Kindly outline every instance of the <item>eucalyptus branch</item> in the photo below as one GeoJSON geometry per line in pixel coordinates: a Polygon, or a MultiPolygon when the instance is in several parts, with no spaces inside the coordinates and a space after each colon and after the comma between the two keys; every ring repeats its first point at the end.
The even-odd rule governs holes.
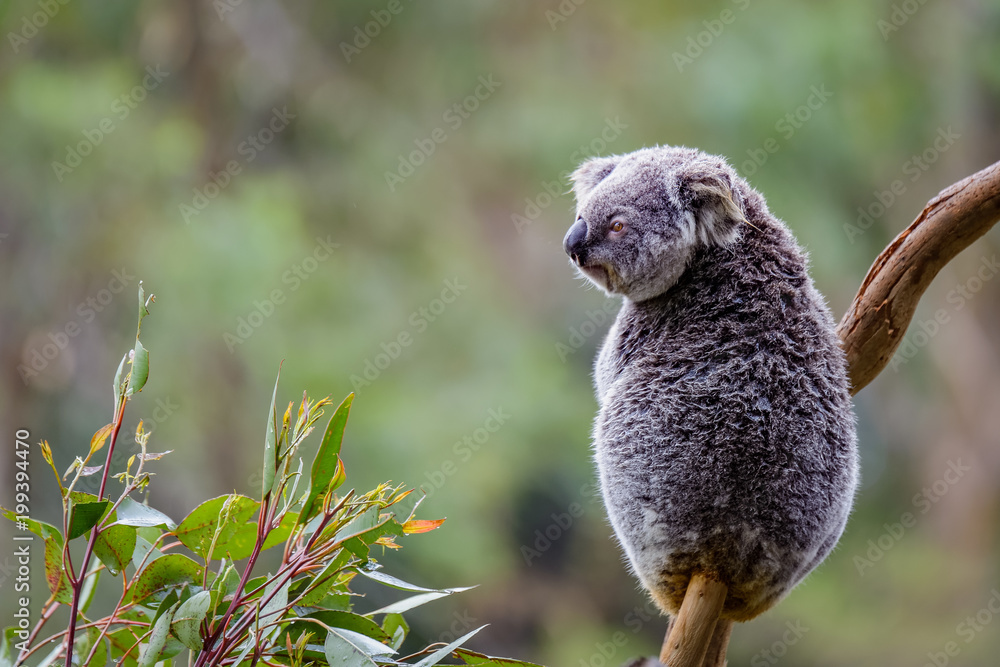
{"type": "MultiPolygon", "coordinates": [[[[99,527],[96,523],[92,529],[84,555],[80,570],[81,574],[75,581],[71,580],[73,591],[66,645],[66,667],[72,667],[73,648],[77,629],[78,613],[82,587],[88,575],[87,571],[99,531],[99,527]]],[[[116,408],[113,432],[108,447],[98,498],[103,500],[108,474],[119,432],[121,428],[127,396],[123,391],[116,408]]],[[[69,544],[68,533],[63,543],[69,544]]],[[[67,558],[65,562],[71,564],[71,560],[67,558]]]]}
{"type": "MultiPolygon", "coordinates": [[[[272,403],[265,440],[264,482],[253,528],[242,524],[250,518],[249,499],[237,493],[203,502],[177,525],[152,508],[122,513],[124,500],[149,485],[146,463],[160,456],[147,454],[147,438],[141,420],[136,432],[138,467],[132,474],[133,457],[116,477],[122,481],[122,493],[112,502],[107,496],[107,485],[129,398],[146,384],[150,356],[137,335],[134,350],[120,362],[116,376],[113,420],[92,436],[87,457],[78,457],[63,477],[56,470],[46,442],[42,453],[55,472],[63,503],[62,559],[45,563],[52,594],[17,657],[20,664],[46,647],[45,662],[64,661],[67,667],[95,665],[106,646],[110,662],[134,661],[141,644],[143,662],[166,661],[175,648],[165,643],[168,634],[190,649],[189,661],[198,667],[218,667],[235,663],[273,665],[315,662],[313,632],[304,629],[295,642],[277,630],[304,620],[294,606],[304,602],[317,608],[344,612],[344,607],[321,598],[351,596],[350,581],[378,544],[395,546],[392,537],[435,529],[440,521],[427,521],[405,526],[382,512],[408,495],[386,483],[359,497],[353,489],[340,497],[336,492],[347,476],[339,453],[353,394],[344,399],[330,421],[307,476],[298,450],[330,402],[328,398],[313,402],[304,394],[293,424],[290,404],[280,421],[272,403]],[[80,608],[99,588],[102,570],[119,571],[123,587],[111,613],[91,622],[80,608]],[[258,585],[250,583],[264,549],[280,533],[283,543],[280,565],[258,585]],[[55,613],[68,588],[71,595],[70,619],[65,629],[39,642],[45,624],[55,613]],[[81,477],[101,472],[98,496],[74,494],[81,477]],[[68,544],[70,533],[90,532],[78,563],[74,563],[68,544]],[[99,469],[88,464],[106,442],[105,464],[99,469]],[[173,549],[181,545],[204,558],[204,566],[173,549]],[[226,548],[217,574],[211,571],[215,550],[226,548]],[[247,558],[241,572],[232,560],[247,558]],[[156,528],[156,536],[148,536],[142,527],[156,528]],[[123,370],[131,358],[131,371],[123,378],[123,370]]],[[[406,637],[407,625],[392,614],[378,627],[349,609],[346,614],[338,613],[312,624],[330,634],[322,649],[328,662],[345,658],[333,642],[344,642],[359,628],[377,644],[394,648],[406,637]]],[[[389,652],[367,645],[368,664],[377,662],[389,652]]],[[[141,284],[139,326],[146,311],[141,284]]]]}
{"type": "Polygon", "coordinates": [[[209,637],[205,639],[202,651],[195,663],[195,667],[201,667],[207,664],[214,664],[209,662],[209,658],[216,650],[215,644],[223,634],[234,612],[239,605],[241,600],[239,593],[244,590],[266,538],[266,532],[270,517],[269,505],[270,495],[268,492],[262,499],[258,515],[257,538],[252,551],[241,577],[237,591],[223,616],[209,637]]]}

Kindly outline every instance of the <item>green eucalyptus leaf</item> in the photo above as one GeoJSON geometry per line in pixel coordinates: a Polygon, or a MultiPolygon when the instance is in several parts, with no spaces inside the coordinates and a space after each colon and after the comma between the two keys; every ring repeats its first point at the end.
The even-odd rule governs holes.
{"type": "Polygon", "coordinates": [[[140,534],[137,534],[135,548],[132,557],[132,563],[137,569],[143,566],[143,561],[150,562],[162,556],[161,552],[153,547],[153,543],[146,539],[140,534]],[[151,553],[147,560],[147,555],[151,553]]]}
{"type": "Polygon", "coordinates": [[[15,662],[18,656],[19,652],[14,646],[20,639],[13,634],[19,630],[16,626],[12,626],[5,629],[0,636],[0,667],[15,667],[15,662]]]}
{"type": "Polygon", "coordinates": [[[111,574],[117,574],[123,570],[130,561],[136,548],[137,540],[137,531],[135,527],[123,525],[111,525],[99,532],[94,548],[94,553],[107,568],[111,574]]]}
{"type": "Polygon", "coordinates": [[[353,554],[344,548],[338,552],[312,580],[307,582],[308,592],[298,603],[305,606],[318,606],[337,583],[338,573],[345,568],[350,561],[353,554]]]}
{"type": "Polygon", "coordinates": [[[139,602],[154,594],[165,593],[173,589],[189,584],[201,585],[203,570],[199,564],[182,554],[171,553],[163,555],[147,564],[136,576],[131,591],[132,602],[139,602]]]}
{"type": "Polygon", "coordinates": [[[175,588],[168,592],[154,609],[150,620],[155,625],[156,621],[165,613],[170,610],[173,606],[178,605],[182,602],[179,589],[175,588]]]}
{"type": "Polygon", "coordinates": [[[171,627],[172,633],[188,648],[194,651],[201,651],[204,641],[201,635],[200,627],[208,612],[211,605],[211,593],[207,591],[201,591],[182,603],[175,612],[171,627]]]}
{"type": "Polygon", "coordinates": [[[333,538],[335,542],[341,542],[356,537],[360,536],[377,527],[382,523],[391,520],[391,516],[387,515],[385,519],[381,519],[380,515],[380,511],[378,507],[370,507],[350,521],[347,525],[339,529],[333,538]]]}
{"type": "MultiPolygon", "coordinates": [[[[334,592],[325,596],[317,606],[328,610],[345,611],[352,611],[353,607],[353,601],[354,595],[349,593],[338,593],[334,592]]],[[[347,590],[345,585],[344,590],[347,590]]]]}
{"type": "Polygon", "coordinates": [[[368,616],[385,613],[402,613],[421,605],[453,594],[470,590],[476,587],[458,588],[446,589],[415,595],[369,613],[368,616]]]}
{"type": "Polygon", "coordinates": [[[137,535],[151,543],[154,543],[160,538],[164,531],[155,526],[137,526],[137,535]]]}
{"type": "MultiPolygon", "coordinates": [[[[233,560],[240,560],[247,557],[251,554],[257,539],[257,522],[249,522],[244,524],[224,543],[217,543],[212,558],[221,558],[227,556],[233,560]]],[[[261,551],[284,544],[290,535],[297,522],[297,512],[288,512],[283,516],[280,525],[270,532],[264,542],[261,551]]]]}
{"type": "Polygon", "coordinates": [[[121,525],[139,527],[165,527],[171,531],[178,526],[166,515],[146,505],[138,503],[130,498],[126,497],[119,506],[116,513],[118,518],[112,525],[121,525]]]}
{"type": "Polygon", "coordinates": [[[467,649],[459,648],[452,652],[456,658],[462,659],[464,665],[480,667],[541,667],[540,665],[523,661],[501,658],[492,657],[471,651],[467,649]]]}
{"type": "Polygon", "coordinates": [[[137,667],[137,640],[139,638],[134,629],[135,626],[124,626],[112,631],[107,634],[110,644],[110,656],[119,667],[137,667]]]}
{"type": "Polygon", "coordinates": [[[300,514],[301,521],[306,522],[322,510],[323,497],[342,483],[344,478],[343,467],[339,454],[342,444],[343,436],[354,395],[352,392],[344,400],[331,418],[312,465],[310,477],[310,488],[300,514]]]}
{"type": "Polygon", "coordinates": [[[126,361],[128,360],[128,354],[126,353],[122,359],[116,373],[114,383],[115,410],[118,406],[122,396],[122,378],[126,361]]]}
{"type": "Polygon", "coordinates": [[[276,426],[278,418],[275,408],[278,385],[280,378],[280,368],[276,379],[267,421],[265,438],[262,475],[262,498],[268,494],[273,485],[277,467],[277,457],[276,426]]]}
{"type": "Polygon", "coordinates": [[[29,531],[42,538],[50,537],[56,540],[61,548],[63,541],[63,537],[60,530],[51,524],[28,518],[20,518],[11,510],[0,507],[0,514],[11,521],[24,523],[29,531]]]}
{"type": "Polygon", "coordinates": [[[357,570],[358,573],[368,578],[388,586],[401,590],[413,592],[435,592],[440,590],[413,585],[378,570],[359,567],[357,570]]]}
{"type": "Polygon", "coordinates": [[[146,645],[141,652],[138,663],[140,667],[151,667],[156,663],[163,659],[173,617],[176,610],[180,603],[178,602],[169,607],[154,623],[146,645]]]}
{"type": "MultiPolygon", "coordinates": [[[[328,664],[332,667],[376,667],[376,663],[372,658],[372,653],[368,651],[366,645],[359,638],[364,637],[365,640],[372,641],[362,635],[358,635],[346,630],[330,630],[324,644],[324,649],[328,664]]],[[[384,649],[389,650],[391,656],[391,649],[382,645],[384,649]]]]}
{"type": "Polygon", "coordinates": [[[142,321],[149,312],[147,307],[144,288],[141,280],[138,287],[138,311],[137,334],[137,338],[141,330],[142,321]]]}
{"type": "Polygon", "coordinates": [[[244,660],[256,644],[256,639],[253,635],[246,639],[237,647],[240,651],[235,660],[231,664],[237,665],[240,667],[250,667],[250,663],[244,660]]]}
{"type": "Polygon", "coordinates": [[[211,587],[216,605],[228,595],[234,592],[239,585],[240,577],[233,563],[228,561],[224,561],[220,565],[219,574],[215,577],[211,587]]]}
{"type": "Polygon", "coordinates": [[[148,379],[149,367],[149,354],[147,349],[142,345],[141,341],[137,337],[135,344],[131,366],[132,366],[126,395],[130,395],[140,392],[148,379]]]}
{"type": "Polygon", "coordinates": [[[288,606],[288,594],[291,581],[287,580],[282,583],[279,579],[266,586],[262,600],[267,600],[264,604],[263,608],[260,609],[258,626],[263,626],[274,622],[278,620],[288,606]]]}
{"type": "Polygon", "coordinates": [[[371,619],[351,612],[325,609],[311,613],[288,625],[288,632],[294,643],[304,630],[321,635],[323,631],[323,627],[312,621],[318,621],[328,626],[351,631],[368,637],[383,644],[388,644],[391,640],[391,636],[371,619]]]}
{"type": "Polygon", "coordinates": [[[470,638],[476,634],[486,626],[482,626],[474,630],[459,638],[443,648],[436,651],[413,665],[413,667],[432,667],[439,664],[441,661],[450,655],[452,651],[466,642],[470,638]]]}
{"type": "Polygon", "coordinates": [[[107,500],[102,500],[93,502],[73,502],[70,514],[68,533],[68,538],[72,540],[90,531],[100,520],[111,502],[107,500]]]}
{"type": "Polygon", "coordinates": [[[256,539],[256,524],[247,523],[259,507],[259,503],[251,498],[237,494],[231,494],[205,501],[192,510],[173,532],[184,545],[199,556],[206,557],[211,546],[214,536],[216,545],[212,558],[217,558],[224,554],[226,546],[236,533],[251,525],[256,539]]]}
{"type": "Polygon", "coordinates": [[[47,536],[43,538],[44,548],[44,560],[47,586],[57,602],[72,604],[72,589],[67,575],[63,567],[63,543],[60,535],[58,539],[54,536],[47,536]]]}
{"type": "Polygon", "coordinates": [[[100,629],[96,627],[91,627],[80,631],[74,644],[74,654],[79,657],[81,662],[89,655],[93,647],[98,644],[90,663],[92,665],[103,665],[107,664],[107,650],[106,643],[103,639],[100,629]]]}
{"type": "Polygon", "coordinates": [[[342,547],[356,556],[360,561],[367,561],[369,557],[370,547],[358,538],[345,540],[342,547]]]}
{"type": "Polygon", "coordinates": [[[391,637],[389,645],[398,650],[401,646],[409,632],[410,628],[404,617],[401,614],[391,613],[386,615],[383,621],[382,629],[387,635],[391,637]]]}
{"type": "Polygon", "coordinates": [[[261,575],[250,579],[246,584],[243,590],[243,592],[250,600],[259,598],[263,595],[265,589],[261,587],[268,581],[269,577],[265,575],[261,575]],[[259,587],[261,590],[257,590],[259,587]]]}

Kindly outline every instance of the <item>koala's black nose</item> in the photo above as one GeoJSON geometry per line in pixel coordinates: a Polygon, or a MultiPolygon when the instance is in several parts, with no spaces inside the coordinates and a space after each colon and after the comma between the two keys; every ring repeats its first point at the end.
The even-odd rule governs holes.
{"type": "Polygon", "coordinates": [[[587,234],[587,226],[585,221],[580,217],[569,230],[564,238],[563,246],[565,251],[573,260],[576,264],[581,265],[586,261],[586,251],[585,242],[587,234]]]}

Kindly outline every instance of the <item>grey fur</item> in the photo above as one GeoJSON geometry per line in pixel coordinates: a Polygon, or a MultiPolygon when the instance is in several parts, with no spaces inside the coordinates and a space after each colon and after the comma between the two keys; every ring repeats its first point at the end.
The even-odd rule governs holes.
{"type": "Polygon", "coordinates": [[[596,362],[595,383],[600,410],[594,426],[595,457],[611,523],[637,576],[665,612],[677,614],[691,573],[699,571],[722,580],[729,588],[722,617],[747,621],[771,607],[829,554],[842,533],[851,507],[858,477],[855,428],[845,363],[829,310],[808,275],[805,256],[784,224],[769,213],[765,201],[722,158],[686,148],[658,147],[586,162],[573,175],[578,217],[564,244],[581,273],[607,292],[625,299],[596,362]],[[612,231],[616,221],[625,225],[621,232],[612,231]]]}

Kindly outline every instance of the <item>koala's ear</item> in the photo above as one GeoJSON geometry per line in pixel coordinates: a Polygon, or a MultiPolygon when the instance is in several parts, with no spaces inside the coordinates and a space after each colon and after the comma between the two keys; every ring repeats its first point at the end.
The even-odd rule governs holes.
{"type": "Polygon", "coordinates": [[[612,172],[619,162],[619,157],[600,157],[590,159],[580,165],[570,176],[573,186],[573,190],[578,203],[582,201],[598,184],[612,172]]]}
{"type": "Polygon", "coordinates": [[[686,190],[689,200],[689,208],[694,217],[697,238],[707,245],[727,245],[736,239],[741,224],[748,224],[742,211],[736,202],[730,178],[727,174],[698,172],[687,174],[681,177],[681,189],[686,190]]]}

